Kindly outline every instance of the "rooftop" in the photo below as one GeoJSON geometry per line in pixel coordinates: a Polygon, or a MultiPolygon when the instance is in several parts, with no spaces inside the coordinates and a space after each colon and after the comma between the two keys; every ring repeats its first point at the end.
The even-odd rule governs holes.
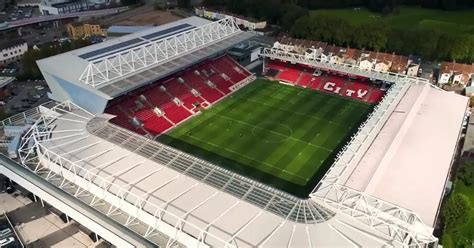
{"type": "MultiPolygon", "coordinates": [[[[180,242],[185,244],[200,236],[201,230],[206,230],[209,234],[205,241],[210,246],[222,246],[222,240],[241,246],[275,246],[286,244],[297,247],[316,246],[344,246],[381,247],[391,241],[382,233],[376,232],[357,218],[337,209],[316,195],[308,199],[292,199],[252,181],[211,166],[202,160],[108,123],[109,115],[94,116],[78,109],[71,112],[63,111],[50,125],[55,127],[48,139],[40,141],[43,148],[62,157],[80,167],[82,175],[93,173],[97,185],[105,178],[117,187],[128,190],[127,201],[131,202],[143,196],[147,200],[142,209],[152,213],[159,207],[164,207],[167,212],[162,216],[186,216],[186,222],[182,224],[185,231],[180,242]],[[310,212],[325,220],[315,222],[305,218],[310,212]],[[287,218],[281,215],[286,210],[287,218]]],[[[401,99],[360,162],[340,172],[348,190],[365,194],[366,199],[378,199],[393,204],[385,211],[393,211],[395,206],[418,213],[428,226],[433,226],[456,145],[467,104],[467,98],[434,88],[427,84],[414,84],[407,87],[408,91],[401,99]],[[443,133],[438,133],[442,125],[443,133]],[[429,144],[438,144],[435,148],[429,144]]],[[[419,224],[412,223],[412,228],[421,230],[419,224]]]]}
{"type": "Polygon", "coordinates": [[[456,149],[469,98],[433,88],[427,84],[421,85],[413,85],[395,109],[375,140],[359,163],[353,167],[352,172],[345,181],[345,185],[351,188],[365,192],[376,197],[412,210],[419,214],[423,221],[428,225],[434,226],[440,201],[444,193],[444,188],[456,149]]]}
{"type": "Polygon", "coordinates": [[[14,47],[19,45],[26,44],[26,42],[23,38],[19,37],[12,37],[8,38],[2,38],[2,41],[0,41],[0,50],[2,50],[14,47]]]}
{"type": "Polygon", "coordinates": [[[443,62],[441,65],[441,73],[445,73],[452,74],[452,73],[457,74],[455,73],[464,74],[474,74],[474,64],[465,64],[453,62],[443,62]]]}
{"type": "MultiPolygon", "coordinates": [[[[107,97],[113,97],[153,81],[208,57],[216,53],[229,48],[252,37],[252,34],[240,31],[235,34],[213,42],[205,46],[195,48],[178,55],[139,70],[138,69],[121,76],[108,80],[99,86],[92,86],[81,81],[85,72],[90,66],[101,67],[105,60],[111,60],[115,59],[119,56],[127,56],[134,48],[141,49],[146,46],[150,46],[156,42],[161,42],[201,26],[213,23],[209,21],[198,17],[190,17],[177,21],[116,38],[100,43],[37,61],[41,70],[67,81],[77,86],[102,93],[107,97]]],[[[135,69],[139,66],[135,64],[135,69]]],[[[95,68],[93,72],[97,72],[95,68]]]]}
{"type": "Polygon", "coordinates": [[[132,33],[139,32],[146,30],[150,28],[153,28],[153,26],[134,26],[116,25],[111,25],[107,30],[107,32],[108,34],[113,33],[128,34],[132,33]]]}

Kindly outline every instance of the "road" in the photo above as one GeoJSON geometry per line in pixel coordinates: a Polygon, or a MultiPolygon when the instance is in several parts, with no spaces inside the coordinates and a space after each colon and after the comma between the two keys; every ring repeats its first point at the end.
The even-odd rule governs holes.
{"type": "Polygon", "coordinates": [[[41,16],[23,19],[6,23],[6,25],[0,28],[0,30],[4,30],[16,28],[33,24],[43,22],[58,20],[79,17],[79,18],[88,17],[108,15],[113,15],[111,14],[119,13],[128,9],[128,7],[121,7],[117,8],[87,11],[72,13],[57,15],[53,15],[41,16]]]}

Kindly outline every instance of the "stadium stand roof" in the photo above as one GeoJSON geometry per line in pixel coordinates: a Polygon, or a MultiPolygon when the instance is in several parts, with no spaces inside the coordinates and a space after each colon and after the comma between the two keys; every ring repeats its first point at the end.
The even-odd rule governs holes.
{"type": "Polygon", "coordinates": [[[467,98],[459,95],[449,93],[433,88],[429,84],[413,85],[398,105],[361,161],[355,166],[345,182],[346,186],[359,190],[412,210],[419,214],[425,223],[434,226],[445,187],[461,131],[463,122],[468,104],[467,98]]]}
{"type": "MultiPolygon", "coordinates": [[[[265,209],[238,197],[239,192],[228,193],[221,191],[213,185],[197,180],[191,176],[177,171],[166,163],[153,161],[150,157],[157,157],[166,162],[166,157],[173,154],[165,148],[151,151],[154,155],[148,157],[132,152],[145,144],[137,142],[143,137],[109,124],[103,125],[102,120],[105,116],[95,118],[80,109],[69,112],[62,111],[50,124],[55,127],[50,138],[40,142],[42,152],[49,157],[54,153],[60,155],[64,161],[73,161],[79,167],[75,168],[83,177],[87,177],[88,171],[94,174],[93,182],[99,185],[102,177],[127,190],[127,201],[133,202],[136,196],[144,196],[147,202],[142,205],[143,209],[151,213],[156,211],[156,205],[165,208],[169,214],[165,213],[162,218],[167,219],[171,216],[184,216],[187,222],[182,225],[187,234],[181,235],[183,244],[191,247],[193,237],[199,237],[201,229],[207,230],[208,236],[206,243],[211,246],[223,247],[223,242],[229,242],[238,246],[253,247],[260,245],[272,247],[288,244],[293,247],[324,246],[332,247],[356,244],[363,246],[379,246],[390,241],[382,235],[372,232],[367,227],[345,215],[330,218],[321,224],[299,223],[281,217],[269,211],[270,205],[265,209]],[[114,142],[98,136],[109,137],[114,142]]],[[[303,204],[292,207],[293,212],[304,217],[307,210],[303,204]]],[[[190,155],[181,154],[180,156],[169,161],[179,160],[190,155]]],[[[232,184],[232,180],[222,177],[220,180],[232,184]]],[[[265,198],[263,190],[260,194],[260,200],[265,198]]],[[[215,183],[219,183],[219,177],[215,178],[215,183]]],[[[118,187],[112,187],[114,191],[118,191],[118,187]]],[[[283,200],[274,204],[284,204],[283,200]]],[[[245,184],[245,180],[237,183],[245,184]]]]}
{"type": "MultiPolygon", "coordinates": [[[[159,42],[213,23],[207,20],[196,17],[191,17],[130,34],[69,52],[54,56],[38,61],[39,66],[43,72],[52,75],[78,87],[87,89],[105,97],[111,98],[119,95],[168,75],[194,63],[201,61],[215,54],[226,50],[254,36],[248,32],[239,31],[220,39],[216,39],[205,46],[198,47],[156,63],[137,69],[137,62],[132,62],[132,58],[127,62],[123,62],[135,68],[129,73],[106,80],[100,84],[86,83],[80,80],[84,77],[84,71],[93,65],[97,65],[93,72],[104,69],[100,63],[108,59],[117,58],[119,54],[123,55],[133,50],[148,46],[155,42],[159,42]],[[56,66],[61,63],[60,67],[56,66]]],[[[108,75],[112,73],[108,71],[103,73],[108,75]]],[[[114,62],[107,64],[111,66],[114,62]]],[[[135,56],[134,60],[139,60],[135,56]]]]}
{"type": "MultiPolygon", "coordinates": [[[[341,190],[341,203],[319,194],[328,188],[324,185],[319,188],[307,199],[292,199],[276,191],[267,190],[266,186],[222,169],[210,166],[204,161],[109,123],[110,114],[94,115],[75,106],[70,109],[57,108],[52,111],[43,111],[44,127],[33,129],[33,134],[43,138],[37,138],[37,150],[43,154],[43,167],[56,168],[45,159],[67,163],[68,171],[76,171],[78,177],[86,178],[91,184],[102,185],[106,182],[109,193],[122,195],[126,192],[124,200],[132,204],[141,204],[140,209],[150,213],[160,211],[166,225],[172,225],[176,220],[184,231],[178,240],[181,244],[195,246],[196,239],[209,245],[221,247],[225,244],[240,246],[278,246],[285,243],[292,247],[324,246],[328,247],[347,246],[380,247],[406,237],[394,237],[381,231],[380,224],[369,225],[360,220],[360,204],[370,204],[369,211],[375,211],[370,222],[377,223],[377,218],[382,218],[382,223],[415,232],[416,239],[432,241],[429,237],[432,231],[454,151],[456,147],[467,104],[467,98],[448,93],[427,84],[405,84],[397,94],[402,94],[399,102],[389,114],[388,119],[358,164],[341,171],[342,185],[331,185],[341,190]],[[413,213],[399,219],[392,216],[393,212],[400,213],[409,211],[413,213]],[[415,221],[418,213],[428,225],[415,221]],[[431,149],[431,144],[439,145],[431,149]],[[443,134],[438,133],[442,126],[443,134]],[[51,130],[46,132],[37,130],[51,130]]],[[[171,235],[168,228],[159,228],[163,235],[171,235]]]]}
{"type": "Polygon", "coordinates": [[[153,26],[135,26],[117,25],[113,25],[109,27],[108,26],[107,31],[108,35],[113,34],[124,34],[122,35],[138,32],[143,31],[150,28],[153,28],[153,26]]]}
{"type": "Polygon", "coordinates": [[[433,236],[433,220],[436,216],[443,189],[457,142],[467,104],[467,98],[450,94],[428,84],[425,80],[392,73],[364,71],[349,65],[329,64],[308,59],[304,56],[271,49],[263,49],[261,56],[303,64],[351,75],[357,75],[394,83],[387,93],[350,141],[338,154],[334,163],[307,199],[298,198],[127,130],[107,121],[114,116],[86,110],[87,104],[107,104],[92,100],[90,95],[76,93],[75,88],[86,89],[109,99],[185,68],[194,63],[235,46],[252,35],[230,27],[220,38],[197,47],[149,66],[144,66],[127,74],[107,75],[94,83],[96,70],[109,71],[93,63],[107,67],[107,58],[97,58],[112,50],[121,50],[175,30],[210,24],[208,20],[192,17],[172,23],[39,61],[39,65],[53,92],[59,92],[54,80],[61,78],[75,87],[60,86],[73,93],[54,106],[40,108],[40,116],[23,140],[19,153],[22,163],[34,163],[40,173],[58,175],[82,188],[76,196],[87,195],[91,206],[96,207],[100,201],[112,205],[106,215],[125,214],[126,225],[138,227],[142,235],[148,239],[158,236],[170,238],[162,245],[168,247],[175,243],[190,247],[258,247],[346,247],[423,246],[436,245],[438,239],[433,236]],[[437,184],[433,189],[426,189],[430,184],[437,184]],[[441,143],[438,147],[431,149],[431,145],[441,143]],[[428,158],[433,150],[438,154],[428,158]]]}

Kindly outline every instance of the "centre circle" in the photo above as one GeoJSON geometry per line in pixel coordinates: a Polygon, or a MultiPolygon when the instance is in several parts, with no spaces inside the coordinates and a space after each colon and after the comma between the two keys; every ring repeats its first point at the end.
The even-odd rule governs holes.
{"type": "Polygon", "coordinates": [[[281,142],[288,140],[292,135],[292,129],[289,127],[287,125],[275,122],[262,122],[252,128],[252,134],[256,137],[260,138],[263,141],[270,142],[274,143],[281,142]]]}

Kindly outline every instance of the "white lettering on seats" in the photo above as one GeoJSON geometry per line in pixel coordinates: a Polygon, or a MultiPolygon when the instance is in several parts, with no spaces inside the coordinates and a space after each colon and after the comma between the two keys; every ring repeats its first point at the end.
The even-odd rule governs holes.
{"type": "Polygon", "coordinates": [[[358,89],[357,93],[357,97],[361,99],[368,93],[368,90],[366,90],[358,89]]]}
{"type": "Polygon", "coordinates": [[[346,92],[346,96],[351,97],[352,95],[353,93],[354,95],[355,91],[350,89],[347,89],[346,92]]]}
{"type": "MultiPolygon", "coordinates": [[[[367,95],[368,91],[369,90],[361,89],[356,89],[358,90],[350,89],[346,89],[344,93],[342,94],[348,97],[352,97],[354,96],[360,99],[367,95]]],[[[338,86],[336,86],[336,83],[330,82],[326,82],[323,87],[324,90],[332,92],[336,94],[339,94],[342,89],[342,87],[338,86]]]]}
{"type": "Polygon", "coordinates": [[[342,88],[338,86],[337,87],[333,87],[337,85],[336,84],[332,82],[326,82],[324,86],[323,87],[325,90],[330,91],[336,94],[338,94],[341,90],[342,88]]]}
{"type": "Polygon", "coordinates": [[[332,91],[334,90],[335,83],[330,82],[326,82],[324,86],[323,87],[325,90],[332,91]]]}

